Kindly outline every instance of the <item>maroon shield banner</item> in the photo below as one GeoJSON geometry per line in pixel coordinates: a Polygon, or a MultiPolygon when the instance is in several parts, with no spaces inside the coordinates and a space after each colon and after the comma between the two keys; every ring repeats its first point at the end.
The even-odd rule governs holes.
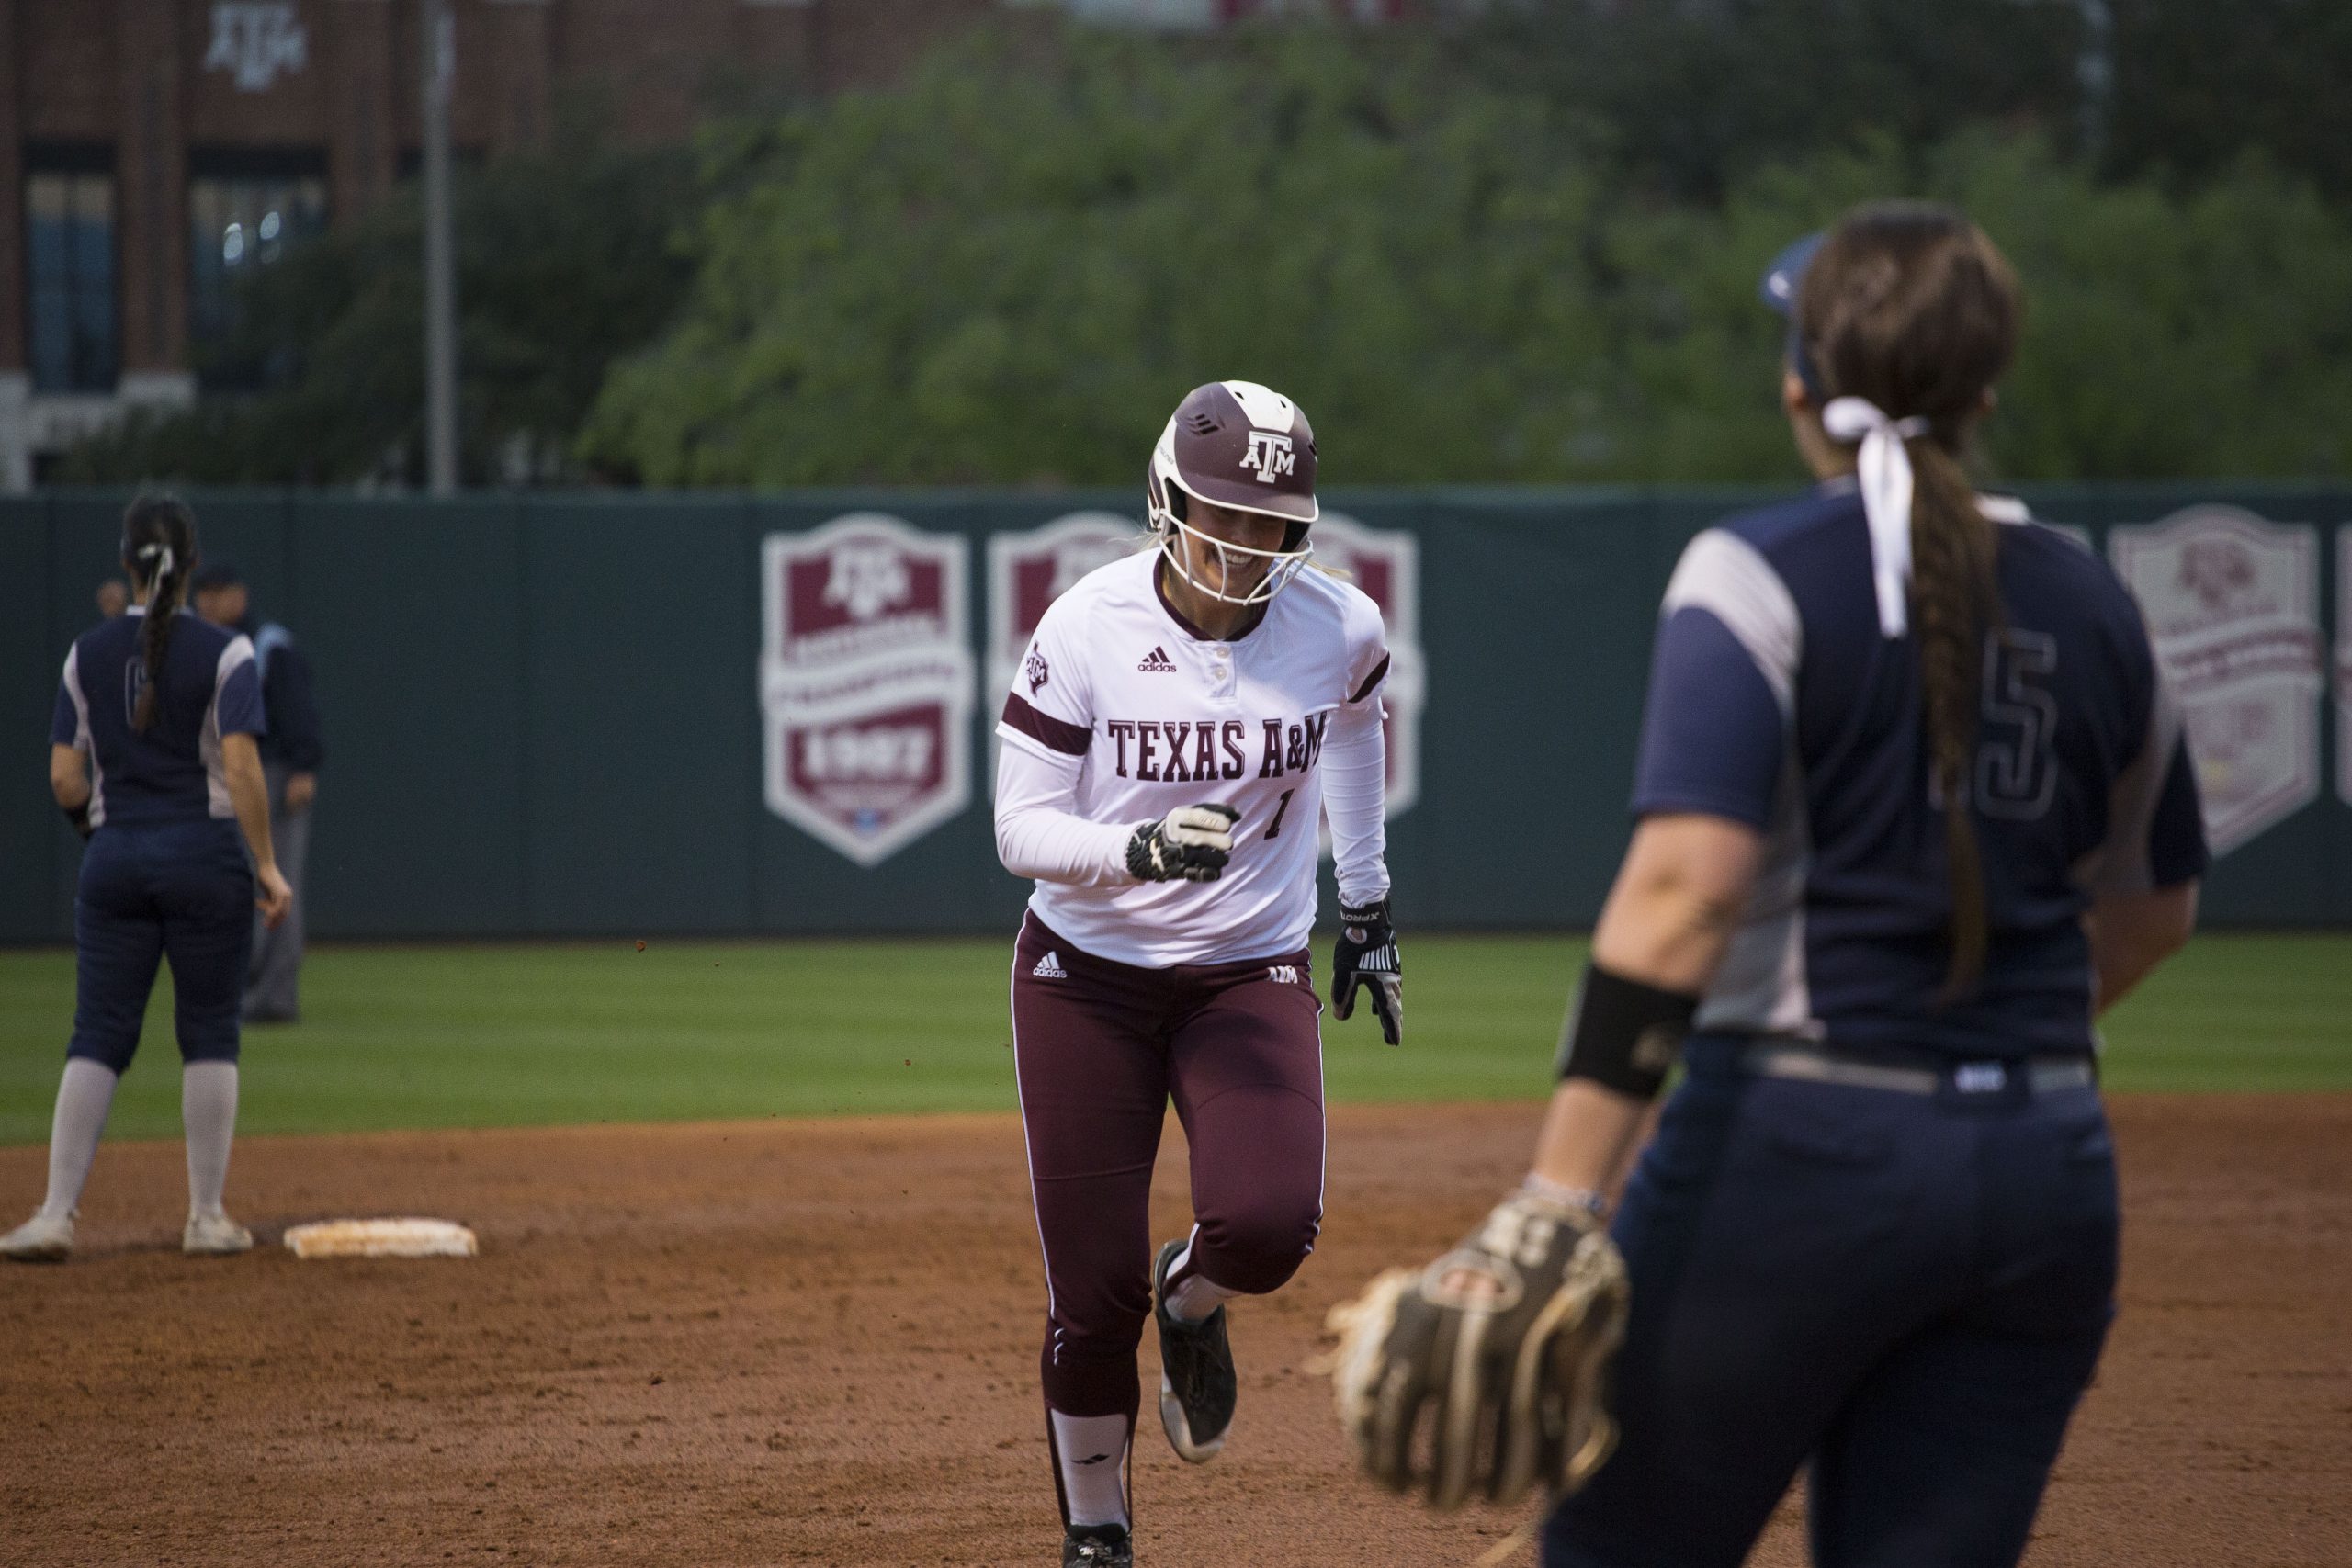
{"type": "Polygon", "coordinates": [[[846,515],[806,533],[769,535],[763,548],[764,636],[760,678],[765,737],[764,793],[768,808],[861,865],[875,865],[961,811],[969,801],[969,742],[973,671],[966,613],[967,542],[960,536],[923,533],[888,514],[864,513],[846,515]]]}
{"type": "Polygon", "coordinates": [[[1419,721],[1426,699],[1426,661],[1419,626],[1419,559],[1416,536],[1405,530],[1375,530],[1343,513],[1325,512],[1312,530],[1315,562],[1344,573],[1380,607],[1392,660],[1382,696],[1385,714],[1386,768],[1385,815],[1394,818],[1411,807],[1419,798],[1419,721]]]}
{"type": "Polygon", "coordinates": [[[2352,806],[2352,524],[2338,526],[2335,542],[2338,577],[2335,604],[2336,635],[2335,676],[2336,717],[2337,794],[2340,800],[2352,806]]]}
{"type": "Polygon", "coordinates": [[[1009,689],[1032,637],[1048,605],[1079,580],[1098,568],[1136,552],[1146,541],[1140,524],[1129,516],[1105,511],[1084,511],[1066,515],[1032,530],[993,534],[988,544],[988,593],[989,620],[987,668],[988,694],[994,701],[1009,689]]]}
{"type": "Polygon", "coordinates": [[[1087,573],[1144,547],[1147,538],[1136,518],[1107,511],[1082,511],[1059,517],[1035,529],[992,534],[988,544],[988,585],[989,624],[986,660],[986,701],[1000,705],[1014,680],[1033,636],[1048,605],[1087,573]]]}
{"type": "Polygon", "coordinates": [[[2317,797],[2321,785],[2317,737],[2322,681],[2317,533],[2312,527],[2271,523],[2235,507],[2199,504],[2154,525],[2118,526],[2109,536],[2110,558],[2143,608],[2156,654],[2180,702],[2199,776],[2208,837],[2215,855],[2226,854],[2317,797]]]}

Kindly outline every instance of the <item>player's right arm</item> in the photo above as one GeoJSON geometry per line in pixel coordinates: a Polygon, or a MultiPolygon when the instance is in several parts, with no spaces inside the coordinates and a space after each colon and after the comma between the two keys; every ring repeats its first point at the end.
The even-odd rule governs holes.
{"type": "Polygon", "coordinates": [[[1148,881],[1215,881],[1228,859],[1236,811],[1227,804],[1203,803],[1180,807],[1156,821],[1099,823],[1078,811],[1078,791],[1093,735],[1092,693],[1082,655],[1083,605],[1072,595],[1055,602],[1043,618],[1004,705],[997,733],[1001,740],[996,798],[996,838],[1001,861],[1013,874],[1080,886],[1116,886],[1148,881]]]}
{"type": "Polygon", "coordinates": [[[1086,886],[1119,886],[1136,880],[1126,873],[1125,849],[1133,829],[1125,824],[1091,822],[1074,811],[1080,759],[1042,755],[999,728],[1003,739],[997,777],[995,831],[1000,859],[1010,873],[1033,879],[1086,886]]]}

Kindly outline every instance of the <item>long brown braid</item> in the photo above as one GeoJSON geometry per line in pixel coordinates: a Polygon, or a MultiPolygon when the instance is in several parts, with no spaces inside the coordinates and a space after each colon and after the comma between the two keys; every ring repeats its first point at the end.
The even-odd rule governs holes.
{"type": "Polygon", "coordinates": [[[1797,335],[1828,398],[1866,398],[1893,419],[1924,416],[1930,429],[1905,442],[1914,474],[1910,614],[1918,657],[1931,787],[1943,810],[1951,902],[1951,955],[1944,993],[1947,1001],[1967,992],[1983,975],[1989,938],[1984,876],[1969,791],[1985,637],[1999,622],[1996,527],[1982,513],[1961,462],[1966,438],[1987,406],[1987,393],[2012,359],[2022,306],[2014,272],[1987,237],[1951,208],[1893,201],[1857,208],[1836,226],[1804,271],[1796,304],[1797,335]]]}
{"type": "Polygon", "coordinates": [[[136,589],[149,589],[145,615],[138,637],[144,679],[131,717],[133,730],[144,734],[157,716],[174,618],[197,562],[197,543],[193,514],[185,502],[167,495],[141,495],[131,502],[124,516],[123,561],[136,589]]]}

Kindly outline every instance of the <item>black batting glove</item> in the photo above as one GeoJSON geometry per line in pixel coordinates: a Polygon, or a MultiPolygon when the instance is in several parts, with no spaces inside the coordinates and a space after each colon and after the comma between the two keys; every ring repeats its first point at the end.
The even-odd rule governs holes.
{"type": "Polygon", "coordinates": [[[1335,1017],[1343,1021],[1351,1018],[1359,984],[1366,988],[1385,1043],[1393,1047],[1400,1043],[1402,1028],[1401,961],[1386,897],[1363,908],[1340,907],[1342,928],[1334,953],[1332,1003],[1335,1017]]]}
{"type": "Polygon", "coordinates": [[[92,836],[94,829],[90,815],[91,807],[88,800],[76,807],[63,808],[65,816],[81,838],[86,840],[92,836]]]}
{"type": "Polygon", "coordinates": [[[1140,824],[1126,847],[1126,864],[1131,874],[1143,882],[1182,880],[1198,883],[1216,881],[1229,859],[1233,841],[1230,829],[1241,815],[1238,809],[1223,803],[1206,803],[1179,807],[1159,821],[1140,824]]]}

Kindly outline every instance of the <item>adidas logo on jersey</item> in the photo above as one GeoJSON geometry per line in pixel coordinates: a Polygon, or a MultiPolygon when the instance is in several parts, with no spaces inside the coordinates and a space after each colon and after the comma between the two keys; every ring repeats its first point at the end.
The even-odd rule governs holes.
{"type": "Polygon", "coordinates": [[[1034,977],[1052,979],[1068,978],[1068,973],[1059,960],[1057,952],[1049,951],[1032,970],[1034,977]]]}
{"type": "Polygon", "coordinates": [[[1137,670],[1144,672],[1176,672],[1177,667],[1164,651],[1164,647],[1157,646],[1138,663],[1137,670]]]}

